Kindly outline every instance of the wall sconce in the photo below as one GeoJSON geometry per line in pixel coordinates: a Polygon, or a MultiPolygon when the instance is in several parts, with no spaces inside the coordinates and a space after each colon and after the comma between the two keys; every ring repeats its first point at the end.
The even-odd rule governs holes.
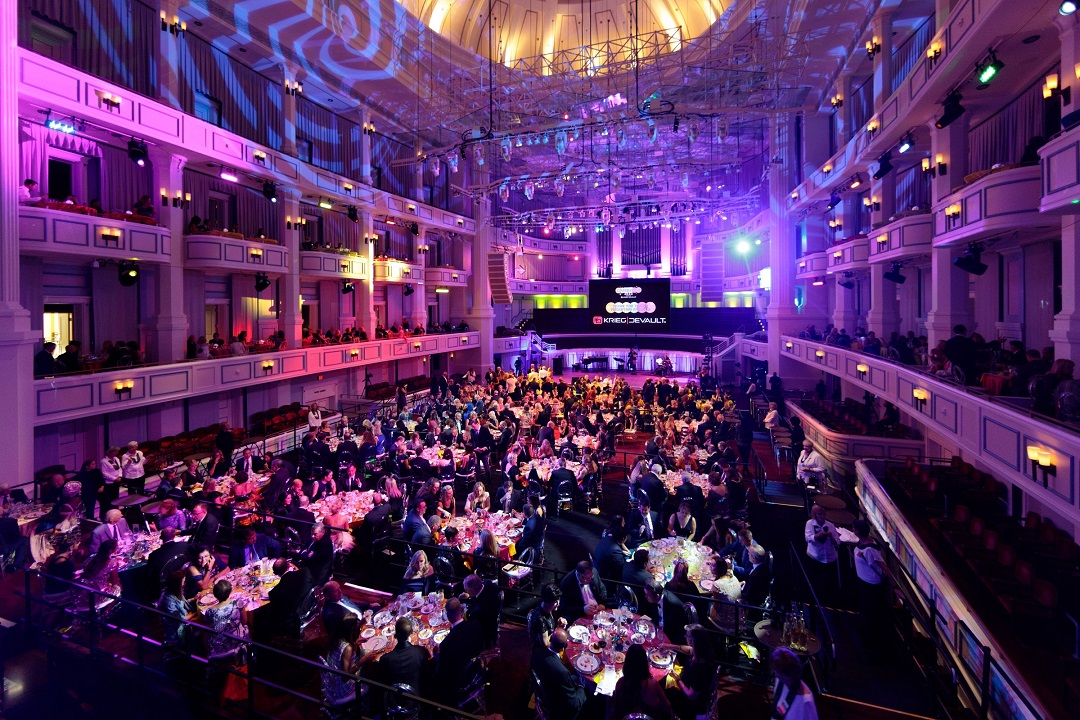
{"type": "Polygon", "coordinates": [[[912,389],[913,404],[918,410],[923,411],[925,408],[926,403],[929,397],[928,391],[917,387],[912,389]]]}
{"type": "Polygon", "coordinates": [[[459,227],[463,227],[464,223],[464,220],[460,218],[458,218],[456,222],[459,227]]]}
{"type": "Polygon", "coordinates": [[[944,177],[947,173],[947,165],[944,159],[944,155],[941,153],[937,153],[935,157],[936,170],[936,174],[944,177]]]}
{"type": "Polygon", "coordinates": [[[1048,476],[1057,476],[1057,468],[1054,462],[1054,454],[1048,449],[1032,445],[1028,445],[1026,449],[1027,455],[1032,465],[1032,479],[1037,481],[1040,470],[1044,488],[1048,488],[1048,476]]]}
{"type": "Polygon", "coordinates": [[[861,379],[865,380],[869,369],[868,365],[861,363],[856,365],[856,370],[861,379]]]}
{"type": "Polygon", "coordinates": [[[838,218],[834,218],[829,220],[828,225],[832,230],[839,232],[842,227],[842,221],[838,218]]]}
{"type": "Polygon", "coordinates": [[[249,251],[249,256],[252,261],[255,262],[261,263],[262,259],[263,253],[262,249],[258,248],[251,248],[249,251]]]}
{"type": "Polygon", "coordinates": [[[842,95],[836,93],[830,100],[831,106],[835,109],[840,109],[843,105],[843,99],[842,95]]]}
{"type": "Polygon", "coordinates": [[[344,192],[347,194],[352,195],[354,190],[354,186],[350,183],[343,183],[342,187],[344,192]]]}
{"type": "Polygon", "coordinates": [[[120,229],[107,228],[102,228],[100,232],[102,243],[115,245],[118,249],[119,245],[120,247],[121,233],[120,229]]]}
{"type": "Polygon", "coordinates": [[[417,210],[417,205],[411,203],[407,205],[407,210],[410,212],[415,214],[417,210]]]}
{"type": "Polygon", "coordinates": [[[271,374],[274,369],[274,361],[266,361],[262,363],[262,369],[265,375],[271,374]]]}
{"type": "Polygon", "coordinates": [[[420,350],[421,348],[421,343],[417,342],[416,341],[413,345],[414,350],[420,350]]]}
{"type": "Polygon", "coordinates": [[[799,193],[798,190],[796,190],[792,192],[790,197],[792,201],[798,201],[799,197],[799,193]]]}
{"type": "Polygon", "coordinates": [[[253,157],[254,161],[260,164],[264,165],[266,164],[267,156],[265,152],[260,150],[253,150],[253,157]]]}
{"type": "Polygon", "coordinates": [[[186,22],[181,21],[177,15],[174,15],[171,23],[170,23],[164,10],[163,9],[160,13],[161,32],[167,31],[175,36],[179,36],[186,31],[186,22]]]}
{"type": "Polygon", "coordinates": [[[822,167],[822,171],[823,175],[827,177],[833,170],[833,166],[829,163],[828,163],[822,167]]]}
{"type": "Polygon", "coordinates": [[[347,273],[349,270],[349,265],[347,262],[344,262],[340,263],[340,271],[343,273],[347,273]]]}
{"type": "Polygon", "coordinates": [[[806,262],[800,262],[799,265],[799,270],[802,271],[806,269],[806,262]]]}
{"type": "Polygon", "coordinates": [[[459,280],[459,274],[457,273],[453,273],[452,276],[452,280],[456,281],[459,280]]]}
{"type": "Polygon", "coordinates": [[[867,124],[866,129],[867,133],[872,137],[880,129],[880,125],[877,120],[872,120],[867,124]]]}
{"type": "Polygon", "coordinates": [[[928,174],[932,177],[936,174],[929,157],[924,157],[921,162],[921,166],[924,173],[928,174]]]}
{"type": "Polygon", "coordinates": [[[945,214],[950,227],[954,226],[956,222],[959,221],[962,210],[961,204],[958,202],[950,205],[945,208],[945,214]]]}
{"type": "Polygon", "coordinates": [[[790,340],[785,343],[785,348],[789,351],[793,349],[793,344],[790,340]]]}
{"type": "Polygon", "coordinates": [[[364,235],[364,242],[369,245],[373,245],[379,240],[378,235],[373,234],[369,235],[364,235]]]}
{"type": "Polygon", "coordinates": [[[838,264],[842,261],[843,255],[842,251],[837,251],[833,253],[833,258],[834,264],[838,264]]]}
{"type": "Polygon", "coordinates": [[[302,83],[296,80],[289,81],[287,78],[284,83],[285,94],[294,97],[299,94],[303,94],[303,87],[302,83]]]}
{"type": "Polygon", "coordinates": [[[306,218],[296,218],[294,221],[288,214],[286,217],[286,230],[294,230],[299,232],[303,226],[306,226],[306,218]]]}
{"type": "Polygon", "coordinates": [[[931,43],[927,50],[927,58],[931,63],[932,67],[940,57],[942,53],[942,47],[940,43],[935,41],[936,42],[931,43]]]}
{"type": "Polygon", "coordinates": [[[359,350],[354,348],[349,351],[349,354],[351,358],[355,360],[359,357],[359,350]]]}
{"type": "Polygon", "coordinates": [[[863,204],[865,208],[870,209],[874,211],[880,211],[881,205],[880,199],[875,196],[868,196],[863,198],[863,204]]]}
{"type": "Polygon", "coordinates": [[[122,98],[118,95],[107,92],[98,92],[99,102],[99,107],[103,105],[111,111],[114,110],[118,110],[122,103],[122,98]]]}
{"type": "Polygon", "coordinates": [[[190,202],[191,198],[191,193],[183,193],[180,191],[176,191],[172,200],[172,206],[175,208],[186,208],[190,202]]]}
{"type": "Polygon", "coordinates": [[[375,126],[374,122],[364,122],[362,128],[363,134],[370,137],[375,134],[375,126]]]}
{"type": "Polygon", "coordinates": [[[825,352],[819,349],[815,351],[815,356],[819,362],[824,362],[825,356],[825,352]]]}
{"type": "Polygon", "coordinates": [[[450,352],[449,356],[452,360],[455,356],[453,352],[450,352]]]}
{"type": "Polygon", "coordinates": [[[889,242],[889,238],[887,234],[880,234],[876,239],[879,247],[879,251],[883,250],[885,245],[889,242]]]}
{"type": "Polygon", "coordinates": [[[462,337],[461,339],[461,343],[462,345],[466,345],[469,343],[469,339],[466,337],[462,337]]]}
{"type": "Polygon", "coordinates": [[[867,41],[865,46],[868,58],[872,61],[877,54],[881,52],[881,43],[878,37],[874,36],[872,39],[867,41]]]}
{"type": "Polygon", "coordinates": [[[429,252],[430,248],[429,244],[422,244],[417,247],[417,254],[425,255],[429,252]]]}
{"type": "Polygon", "coordinates": [[[125,395],[130,400],[135,381],[131,380],[127,380],[125,381],[117,381],[114,385],[114,391],[118,400],[123,400],[125,395]]]}
{"type": "Polygon", "coordinates": [[[1067,105],[1071,104],[1071,87],[1060,88],[1059,74],[1053,73],[1046,76],[1045,83],[1042,89],[1044,99],[1060,99],[1063,104],[1067,105]]]}

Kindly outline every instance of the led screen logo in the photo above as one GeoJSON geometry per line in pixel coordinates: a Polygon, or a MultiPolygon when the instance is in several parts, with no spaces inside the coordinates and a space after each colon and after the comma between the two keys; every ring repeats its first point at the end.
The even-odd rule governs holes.
{"type": "Polygon", "coordinates": [[[606,304],[605,309],[610,314],[651,314],[656,312],[656,304],[652,302],[635,302],[610,302],[606,304]]]}
{"type": "Polygon", "coordinates": [[[601,316],[593,316],[592,321],[594,325],[602,325],[604,322],[604,318],[601,316]]]}

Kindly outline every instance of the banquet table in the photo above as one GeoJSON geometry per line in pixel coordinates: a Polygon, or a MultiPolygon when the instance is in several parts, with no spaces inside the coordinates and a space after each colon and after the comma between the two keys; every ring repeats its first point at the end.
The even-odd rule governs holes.
{"type": "MultiPolygon", "coordinates": [[[[666,471],[661,477],[664,486],[670,495],[675,495],[679,486],[682,484],[682,471],[666,471]]],[[[710,490],[710,486],[708,482],[708,476],[704,474],[691,471],[687,471],[691,476],[691,483],[702,489],[706,495],[710,490]]]]}
{"type": "Polygon", "coordinates": [[[782,628],[774,625],[772,620],[766,619],[757,623],[754,628],[756,638],[765,645],[773,649],[783,646],[789,647],[792,651],[799,655],[808,656],[816,654],[821,648],[821,640],[810,631],[806,631],[805,647],[800,645],[799,649],[784,644],[782,634],[782,628]]]}
{"type": "Polygon", "coordinates": [[[25,537],[30,537],[41,518],[45,516],[50,510],[50,506],[45,504],[35,503],[20,503],[9,506],[3,514],[3,516],[16,518],[20,534],[25,537]]]}
{"type": "MultiPolygon", "coordinates": [[[[419,455],[426,460],[434,467],[443,467],[451,463],[451,459],[444,456],[447,448],[439,446],[429,448],[425,448],[419,455]]],[[[465,455],[465,450],[455,447],[452,450],[452,461],[455,467],[460,464],[461,460],[465,455]]]]}
{"type": "Polygon", "coordinates": [[[450,626],[445,614],[445,599],[441,594],[431,593],[425,596],[420,593],[405,593],[390,603],[382,610],[372,616],[360,636],[361,648],[375,659],[393,650],[396,645],[394,634],[396,620],[400,617],[410,617],[413,622],[414,631],[410,637],[410,643],[425,648],[433,653],[449,632],[450,626]]]}
{"type": "Polygon", "coordinates": [[[149,555],[160,547],[162,543],[160,532],[137,532],[119,542],[116,550],[113,554],[113,558],[117,560],[117,567],[118,571],[130,570],[144,565],[149,555]]]}
{"type": "Polygon", "coordinates": [[[1013,376],[1000,373],[992,373],[988,372],[981,375],[980,382],[981,386],[988,392],[993,395],[1003,395],[1008,394],[1011,390],[1013,376]]]}
{"type": "Polygon", "coordinates": [[[445,520],[443,528],[452,526],[458,529],[457,547],[464,552],[475,552],[478,548],[480,531],[486,529],[494,534],[500,557],[503,561],[510,560],[516,553],[515,542],[521,535],[521,518],[514,514],[506,515],[501,510],[481,518],[475,515],[467,516],[458,516],[445,520]]]}
{"type": "Polygon", "coordinates": [[[309,510],[315,515],[316,521],[322,522],[327,513],[327,507],[330,497],[337,498],[341,503],[342,512],[350,518],[349,523],[350,527],[360,524],[373,507],[374,501],[374,491],[358,491],[354,490],[341,492],[329,497],[323,498],[309,505],[309,510]]]}
{"type": "Polygon", "coordinates": [[[647,617],[631,613],[624,608],[613,611],[601,611],[591,618],[587,617],[581,618],[568,627],[570,642],[565,651],[565,660],[584,677],[596,684],[595,693],[599,695],[611,696],[618,680],[622,675],[626,649],[632,644],[642,644],[650,657],[650,674],[660,682],[674,668],[675,654],[669,650],[661,650],[657,647],[670,642],[661,629],[656,627],[647,617]],[[600,648],[599,642],[606,642],[606,647],[600,648]]]}
{"type": "MultiPolygon", "coordinates": [[[[279,583],[280,578],[272,573],[273,559],[263,559],[245,566],[229,570],[222,579],[230,581],[233,587],[232,597],[245,609],[253,611],[269,603],[269,591],[279,583]]],[[[197,595],[197,603],[200,609],[216,603],[211,587],[197,595]]]]}
{"type": "Polygon", "coordinates": [[[704,545],[681,538],[664,538],[651,541],[644,545],[649,551],[649,560],[646,568],[660,583],[665,583],[671,579],[675,562],[679,559],[687,560],[689,568],[689,577],[703,593],[711,593],[715,579],[711,561],[716,554],[712,549],[704,545]]]}

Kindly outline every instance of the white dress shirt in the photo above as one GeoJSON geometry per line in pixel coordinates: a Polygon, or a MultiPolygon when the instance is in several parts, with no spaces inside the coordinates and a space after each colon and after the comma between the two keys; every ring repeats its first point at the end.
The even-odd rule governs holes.
{"type": "Polygon", "coordinates": [[[824,459],[815,448],[809,453],[803,452],[799,457],[797,465],[797,475],[799,479],[805,482],[811,479],[818,479],[825,470],[824,459]]]}
{"type": "Polygon", "coordinates": [[[807,545],[807,556],[821,563],[831,563],[837,561],[837,550],[840,541],[837,528],[829,521],[818,522],[812,518],[806,522],[804,535],[807,545]],[[815,536],[823,530],[829,534],[821,541],[817,540],[815,536]]]}
{"type": "Polygon", "coordinates": [[[129,479],[140,478],[145,475],[145,457],[141,451],[136,451],[134,455],[130,453],[126,453],[122,457],[122,473],[124,478],[129,479]]]}
{"type": "Polygon", "coordinates": [[[120,458],[113,458],[105,457],[100,461],[99,466],[106,484],[113,484],[120,480],[122,475],[120,458]]]}

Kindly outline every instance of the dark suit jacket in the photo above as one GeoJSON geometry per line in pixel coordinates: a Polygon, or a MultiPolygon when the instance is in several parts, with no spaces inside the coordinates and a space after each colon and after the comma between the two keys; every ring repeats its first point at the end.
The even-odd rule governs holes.
{"type": "Polygon", "coordinates": [[[622,577],[627,558],[621,547],[609,537],[605,537],[600,540],[594,552],[594,559],[595,567],[602,579],[620,581],[622,577]]]}
{"type": "Polygon", "coordinates": [[[645,524],[643,515],[640,510],[636,510],[630,516],[627,526],[630,532],[630,538],[634,546],[657,538],[657,534],[663,532],[660,523],[659,513],[653,509],[649,511],[652,527],[652,534],[650,535],[647,529],[642,533],[642,528],[645,524]]]}
{"type": "Polygon", "coordinates": [[[269,602],[267,606],[269,625],[267,629],[271,632],[288,633],[296,633],[299,629],[299,611],[301,602],[306,598],[314,586],[311,574],[305,567],[285,574],[277,585],[269,593],[269,602]]]}
{"type": "Polygon", "coordinates": [[[676,490],[675,496],[678,503],[684,500],[689,501],[693,512],[697,513],[704,509],[704,496],[702,488],[692,484],[682,483],[676,490]]]}
{"type": "Polygon", "coordinates": [[[768,596],[770,588],[771,575],[767,563],[763,563],[751,570],[745,581],[741,596],[741,603],[760,607],[768,596]]]}
{"type": "Polygon", "coordinates": [[[539,547],[544,528],[545,520],[535,513],[524,525],[521,536],[515,545],[517,551],[519,556],[523,550],[529,547],[539,547]]]}
{"type": "Polygon", "coordinates": [[[504,503],[505,496],[509,494],[509,510],[520,510],[523,504],[522,492],[516,488],[512,488],[508,494],[503,488],[500,488],[496,503],[493,504],[493,510],[503,510],[507,509],[504,503]]]}
{"type": "Polygon", "coordinates": [[[289,519],[288,526],[293,528],[297,533],[299,537],[301,547],[305,547],[311,542],[311,529],[316,520],[314,514],[310,511],[297,505],[293,505],[288,515],[289,519]]]}
{"type": "Polygon", "coordinates": [[[554,450],[555,443],[554,436],[554,429],[544,426],[538,431],[537,438],[537,446],[539,447],[546,439],[554,450]]]}
{"type": "Polygon", "coordinates": [[[434,677],[436,688],[446,704],[455,705],[459,699],[458,692],[463,682],[472,678],[465,678],[462,674],[468,663],[478,656],[484,649],[483,631],[478,622],[473,620],[466,620],[453,627],[440,645],[434,677]]]}
{"type": "Polygon", "coordinates": [[[385,683],[390,684],[404,683],[411,686],[418,694],[421,690],[420,686],[422,666],[429,658],[428,652],[421,648],[410,644],[406,642],[398,645],[390,652],[379,659],[378,664],[385,683]]]}
{"type": "Polygon", "coordinates": [[[186,557],[191,547],[189,542],[182,540],[175,540],[160,547],[149,555],[147,559],[147,565],[150,581],[157,588],[163,570],[173,559],[186,557]]]}
{"type": "Polygon", "coordinates": [[[647,616],[658,626],[662,625],[664,632],[673,643],[680,644],[685,643],[685,626],[687,622],[685,604],[680,598],[670,591],[665,589],[660,601],[663,607],[663,623],[661,623],[661,616],[658,605],[646,603],[639,605],[639,612],[647,616]]]}
{"type": "MultiPolygon", "coordinates": [[[[562,592],[562,597],[559,608],[559,614],[572,622],[585,615],[585,603],[577,577],[576,571],[572,570],[560,581],[560,588],[562,592]]],[[[589,585],[597,604],[607,604],[607,592],[604,585],[600,580],[599,573],[594,571],[592,580],[589,585]]]]}
{"type": "Polygon", "coordinates": [[[651,507],[658,508],[662,507],[667,498],[668,494],[662,482],[657,475],[650,471],[641,475],[638,480],[640,487],[644,490],[650,501],[651,507]]]}
{"type": "Polygon", "coordinates": [[[315,585],[325,584],[330,578],[333,563],[334,553],[330,532],[326,531],[320,539],[312,541],[309,547],[303,552],[301,564],[310,571],[315,585]]]}
{"type": "MultiPolygon", "coordinates": [[[[280,555],[280,545],[274,540],[260,533],[256,537],[254,547],[260,559],[275,558],[280,555]]],[[[246,554],[247,545],[239,539],[230,546],[229,559],[229,568],[237,568],[246,565],[246,554]]]]}
{"type": "Polygon", "coordinates": [[[548,648],[540,646],[533,649],[530,666],[543,688],[543,699],[545,703],[545,717],[556,718],[560,720],[575,720],[586,702],[586,694],[577,676],[569,670],[558,655],[548,648]]]}
{"type": "Polygon", "coordinates": [[[191,540],[190,541],[192,547],[197,548],[213,548],[216,542],[219,526],[219,520],[212,514],[208,513],[202,521],[193,525],[190,529],[191,540]]]}
{"type": "Polygon", "coordinates": [[[252,473],[260,473],[264,468],[265,464],[262,458],[253,455],[251,458],[251,467],[250,471],[245,468],[245,460],[242,456],[236,459],[234,463],[234,466],[237,471],[242,471],[252,473]]]}
{"type": "Polygon", "coordinates": [[[567,468],[561,468],[561,467],[551,472],[551,482],[552,494],[557,494],[558,488],[564,481],[568,481],[576,485],[577,479],[573,472],[567,468]]]}
{"type": "Polygon", "coordinates": [[[418,544],[429,544],[431,536],[430,530],[424,519],[415,510],[410,512],[406,517],[403,526],[403,537],[406,542],[418,544]]]}
{"type": "Polygon", "coordinates": [[[634,592],[637,599],[639,610],[643,609],[647,604],[644,594],[643,587],[655,581],[653,575],[643,568],[638,567],[632,563],[627,563],[624,568],[623,572],[622,581],[630,586],[634,592]]]}
{"type": "Polygon", "coordinates": [[[476,620],[481,628],[485,647],[492,647],[498,639],[498,630],[501,617],[501,604],[500,591],[496,583],[492,581],[485,581],[483,590],[477,597],[469,598],[466,602],[468,620],[476,620]]]}

